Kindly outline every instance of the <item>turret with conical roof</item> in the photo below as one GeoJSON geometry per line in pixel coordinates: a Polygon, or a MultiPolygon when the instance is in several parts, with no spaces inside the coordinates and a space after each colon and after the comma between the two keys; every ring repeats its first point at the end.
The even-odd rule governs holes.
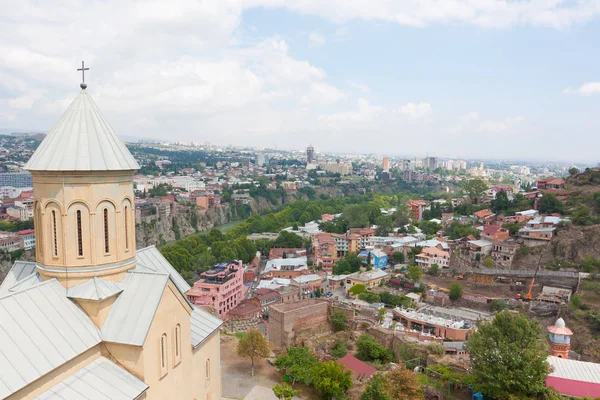
{"type": "Polygon", "coordinates": [[[125,145],[117,136],[83,86],[81,91],[43,141],[26,165],[33,178],[36,242],[36,259],[40,275],[45,279],[56,278],[68,288],[96,276],[111,280],[121,280],[127,270],[135,267],[135,219],[133,185],[133,174],[140,167],[125,145]]]}
{"type": "Polygon", "coordinates": [[[548,327],[549,334],[550,348],[550,352],[552,356],[563,358],[569,358],[570,344],[570,338],[574,333],[567,327],[563,318],[558,318],[555,323],[555,324],[548,327]]]}

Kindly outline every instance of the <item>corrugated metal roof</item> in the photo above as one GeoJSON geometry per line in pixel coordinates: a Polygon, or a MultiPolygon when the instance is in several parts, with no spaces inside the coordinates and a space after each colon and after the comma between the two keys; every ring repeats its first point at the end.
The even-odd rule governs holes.
{"type": "Polygon", "coordinates": [[[25,168],[34,171],[91,171],[124,170],[136,170],[140,168],[136,161],[105,119],[97,106],[86,91],[82,90],[76,97],[68,108],[46,137],[26,164],[25,168]]]}
{"type": "Polygon", "coordinates": [[[129,271],[123,281],[124,290],[114,303],[102,328],[102,335],[104,341],[141,346],[143,345],[170,276],[163,273],[150,273],[129,271]]]}
{"type": "Polygon", "coordinates": [[[15,286],[19,282],[33,274],[36,270],[36,264],[33,262],[28,262],[19,261],[15,262],[0,286],[0,298],[10,294],[9,289],[15,286]]]}
{"type": "Polygon", "coordinates": [[[62,381],[35,398],[35,400],[47,400],[51,399],[70,400],[130,400],[135,399],[148,389],[148,385],[143,382],[124,369],[118,366],[104,357],[100,357],[89,364],[83,367],[62,381]]]}
{"type": "Polygon", "coordinates": [[[0,299],[0,398],[4,398],[101,342],[100,332],[86,314],[64,295],[64,288],[55,278],[24,290],[0,299]]]}
{"type": "Polygon", "coordinates": [[[199,308],[194,307],[191,316],[191,341],[194,348],[200,344],[209,336],[222,325],[223,321],[217,317],[199,308]]]}
{"type": "Polygon", "coordinates": [[[102,300],[119,293],[123,291],[123,284],[118,282],[108,281],[94,276],[92,279],[68,289],[67,293],[67,297],[72,298],[91,300],[102,300]]]}
{"type": "Polygon", "coordinates": [[[600,364],[569,359],[560,358],[560,357],[549,356],[547,360],[549,364],[553,367],[554,371],[549,374],[549,377],[554,377],[579,381],[600,384],[600,364]]]}
{"type": "Polygon", "coordinates": [[[137,250],[136,259],[138,267],[136,269],[142,272],[150,270],[159,273],[166,273],[170,275],[174,283],[183,295],[191,288],[189,285],[166,259],[154,245],[140,250],[137,250]]]}

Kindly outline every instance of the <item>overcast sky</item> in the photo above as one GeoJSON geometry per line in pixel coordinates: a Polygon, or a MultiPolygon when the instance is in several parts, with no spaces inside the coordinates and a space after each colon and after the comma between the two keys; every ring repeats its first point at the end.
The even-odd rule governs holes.
{"type": "Polygon", "coordinates": [[[0,128],[49,130],[79,91],[81,59],[86,61],[88,90],[119,135],[177,140],[301,149],[310,143],[322,151],[478,157],[600,161],[600,0],[314,0],[92,1],[0,1],[0,128]]]}

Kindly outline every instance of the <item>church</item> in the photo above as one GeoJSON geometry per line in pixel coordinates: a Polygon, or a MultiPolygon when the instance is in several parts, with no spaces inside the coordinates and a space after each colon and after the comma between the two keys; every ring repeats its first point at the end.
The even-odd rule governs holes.
{"type": "Polygon", "coordinates": [[[80,92],[26,164],[33,177],[35,234],[37,241],[35,262],[16,262],[0,286],[0,399],[61,399],[68,400],[105,399],[109,400],[154,399],[221,400],[220,333],[221,320],[191,304],[184,294],[191,288],[154,246],[136,250],[133,176],[139,165],[105,119],[82,83],[80,92]]]}

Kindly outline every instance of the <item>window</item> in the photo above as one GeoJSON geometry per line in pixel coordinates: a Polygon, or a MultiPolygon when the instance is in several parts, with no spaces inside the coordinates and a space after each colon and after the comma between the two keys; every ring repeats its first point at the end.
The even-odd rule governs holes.
{"type": "Polygon", "coordinates": [[[108,213],[108,209],[104,207],[103,213],[104,231],[104,235],[105,253],[108,254],[110,249],[109,246],[109,234],[108,213]]]}
{"type": "Polygon", "coordinates": [[[205,363],[205,377],[207,381],[210,381],[210,359],[207,359],[205,363]]]}
{"type": "Polygon", "coordinates": [[[78,255],[79,257],[83,257],[83,250],[82,229],[82,223],[81,210],[77,210],[76,215],[77,232],[78,250],[78,255]]]}
{"type": "Polygon", "coordinates": [[[159,353],[160,351],[160,356],[159,375],[161,378],[165,376],[167,372],[167,335],[163,334],[160,339],[160,346],[159,353]]]}
{"type": "Polygon", "coordinates": [[[128,229],[129,215],[129,211],[128,206],[125,206],[124,211],[124,223],[125,243],[125,249],[128,250],[129,250],[129,240],[128,229]]]}
{"type": "Polygon", "coordinates": [[[57,235],[57,228],[56,215],[56,211],[52,209],[52,217],[53,237],[53,251],[54,257],[58,257],[57,235]]]}
{"type": "Polygon", "coordinates": [[[174,334],[174,363],[173,361],[174,366],[178,364],[179,364],[182,358],[181,347],[181,328],[180,324],[175,325],[174,334]]]}

